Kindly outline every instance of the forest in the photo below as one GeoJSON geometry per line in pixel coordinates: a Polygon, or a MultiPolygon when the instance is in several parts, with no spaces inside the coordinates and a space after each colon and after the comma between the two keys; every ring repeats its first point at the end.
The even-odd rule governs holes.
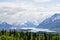
{"type": "Polygon", "coordinates": [[[0,40],[60,40],[60,34],[58,33],[54,34],[54,35],[50,33],[46,32],[43,32],[43,35],[42,33],[38,33],[37,31],[37,33],[29,32],[18,32],[14,30],[14,31],[9,30],[11,31],[9,31],[3,30],[1,31],[0,32],[0,40]]]}

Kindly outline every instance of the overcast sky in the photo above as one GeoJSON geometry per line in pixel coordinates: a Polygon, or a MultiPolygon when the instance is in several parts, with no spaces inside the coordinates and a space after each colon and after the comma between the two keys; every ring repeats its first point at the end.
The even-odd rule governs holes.
{"type": "Polygon", "coordinates": [[[31,22],[37,25],[44,20],[49,17],[56,13],[60,13],[60,0],[0,0],[0,22],[6,22],[10,24],[16,23],[17,24],[23,24],[29,21],[30,22],[31,22]]]}

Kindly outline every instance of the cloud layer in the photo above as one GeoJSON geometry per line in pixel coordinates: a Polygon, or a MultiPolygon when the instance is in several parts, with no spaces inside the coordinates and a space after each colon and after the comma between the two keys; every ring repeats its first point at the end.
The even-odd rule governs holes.
{"type": "MultiPolygon", "coordinates": [[[[25,2],[21,1],[23,2],[18,3],[20,2],[0,2],[0,21],[2,22],[6,22],[10,24],[14,24],[15,23],[19,24],[23,24],[29,21],[37,25],[47,18],[51,16],[56,13],[60,13],[60,3],[55,5],[51,6],[51,3],[49,7],[49,4],[48,6],[46,5],[44,6],[40,4],[38,6],[37,3],[32,4],[34,3],[28,3],[27,1],[25,2]],[[36,4],[36,5],[35,6],[35,4],[36,4]],[[41,6],[40,7],[40,5],[41,5],[41,6]]],[[[52,0],[32,0],[38,2],[44,2],[42,3],[47,2],[51,1],[52,0]]],[[[18,1],[20,0],[15,0],[18,1]]]]}
{"type": "Polygon", "coordinates": [[[32,0],[35,2],[49,2],[53,0],[51,0],[32,0]]]}

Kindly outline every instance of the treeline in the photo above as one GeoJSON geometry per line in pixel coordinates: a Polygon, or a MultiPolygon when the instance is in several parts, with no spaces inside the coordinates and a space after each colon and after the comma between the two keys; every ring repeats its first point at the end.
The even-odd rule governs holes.
{"type": "Polygon", "coordinates": [[[41,34],[30,32],[16,32],[15,30],[13,31],[10,30],[9,32],[5,30],[1,30],[3,31],[0,31],[0,40],[60,40],[60,34],[53,35],[49,33],[43,32],[45,33],[41,34]]]}

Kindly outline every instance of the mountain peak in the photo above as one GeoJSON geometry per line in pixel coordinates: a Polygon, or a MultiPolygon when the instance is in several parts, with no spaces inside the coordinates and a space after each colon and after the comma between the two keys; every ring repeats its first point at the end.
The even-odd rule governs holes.
{"type": "Polygon", "coordinates": [[[60,14],[55,14],[52,16],[56,16],[54,17],[59,16],[60,16],[60,14]]]}
{"type": "Polygon", "coordinates": [[[48,29],[52,30],[57,31],[60,29],[60,14],[55,14],[50,17],[46,19],[41,23],[37,26],[37,28],[41,28],[48,29]]]}
{"type": "Polygon", "coordinates": [[[60,14],[55,14],[51,17],[53,22],[55,20],[60,20],[60,14]]]}

